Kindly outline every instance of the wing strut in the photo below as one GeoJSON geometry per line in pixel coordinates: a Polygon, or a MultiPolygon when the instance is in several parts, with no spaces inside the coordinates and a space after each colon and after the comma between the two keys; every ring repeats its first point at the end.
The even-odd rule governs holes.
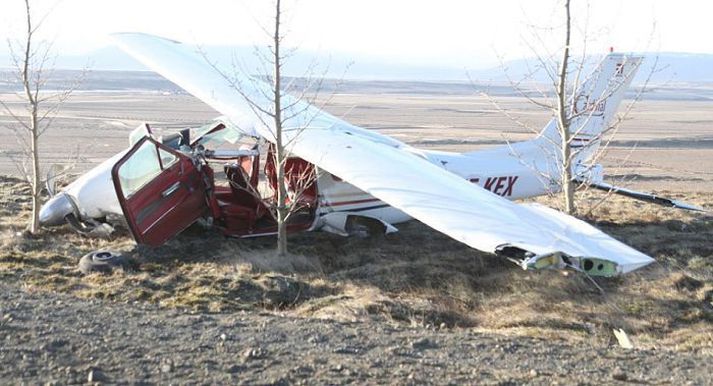
{"type": "Polygon", "coordinates": [[[700,207],[694,205],[649,193],[640,192],[616,186],[602,182],[597,183],[593,182],[585,182],[590,186],[599,190],[610,192],[625,196],[639,200],[652,203],[663,206],[695,211],[705,212],[706,210],[700,207]]]}

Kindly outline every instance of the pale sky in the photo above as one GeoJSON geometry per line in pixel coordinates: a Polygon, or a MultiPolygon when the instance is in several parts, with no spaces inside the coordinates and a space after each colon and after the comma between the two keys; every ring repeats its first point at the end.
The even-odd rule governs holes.
{"type": "MultiPolygon", "coordinates": [[[[393,62],[429,65],[457,66],[466,62],[495,63],[497,53],[509,59],[532,55],[527,43],[539,45],[532,32],[538,30],[551,48],[561,47],[562,35],[556,31],[563,26],[563,0],[437,0],[283,0],[287,13],[288,45],[324,53],[335,52],[361,58],[385,59],[393,62]]],[[[190,43],[209,45],[247,45],[264,43],[265,37],[258,24],[268,25],[271,20],[270,0],[35,0],[38,16],[55,6],[42,27],[44,36],[53,37],[60,55],[87,52],[109,44],[106,37],[110,32],[135,31],[151,33],[190,43]]],[[[588,3],[590,40],[587,48],[590,53],[605,52],[611,45],[620,51],[668,51],[713,53],[713,21],[713,2],[705,0],[593,0],[589,2],[573,0],[575,23],[583,28],[588,3]]],[[[16,37],[23,28],[23,0],[0,0],[0,38],[16,37]]]]}

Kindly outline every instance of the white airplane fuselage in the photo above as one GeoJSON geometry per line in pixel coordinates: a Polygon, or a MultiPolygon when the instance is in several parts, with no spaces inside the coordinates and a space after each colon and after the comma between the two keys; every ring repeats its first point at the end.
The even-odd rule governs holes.
{"type": "MultiPolygon", "coordinates": [[[[410,149],[412,153],[493,193],[509,200],[514,200],[539,196],[555,192],[559,189],[559,175],[554,164],[544,156],[538,139],[510,145],[504,145],[469,153],[457,153],[441,151],[410,149]]],[[[325,226],[321,218],[331,213],[346,213],[351,215],[375,218],[389,224],[396,224],[410,220],[410,216],[328,173],[321,173],[318,179],[319,201],[318,215],[312,229],[317,230],[325,226]]]]}
{"type": "MultiPolygon", "coordinates": [[[[557,179],[544,179],[542,173],[527,165],[548,163],[538,150],[537,139],[516,144],[520,149],[531,148],[532,155],[542,159],[525,158],[524,154],[512,155],[513,146],[505,145],[470,153],[457,153],[409,148],[411,153],[451,172],[495,194],[511,200],[538,196],[556,190],[558,186],[557,179]]],[[[127,149],[106,160],[64,188],[62,193],[49,201],[43,208],[40,216],[43,223],[47,225],[58,225],[64,222],[65,210],[72,207],[79,220],[85,222],[102,221],[108,217],[122,217],[123,213],[115,193],[111,173],[112,166],[129,150],[127,149]],[[59,201],[64,205],[59,205],[53,201],[59,201]]],[[[333,221],[335,214],[340,214],[344,220],[348,215],[375,219],[387,224],[396,224],[411,220],[410,216],[329,173],[318,173],[317,183],[318,200],[315,218],[310,230],[323,230],[335,231],[333,221]]],[[[343,224],[337,227],[336,233],[342,233],[343,224]]]]}

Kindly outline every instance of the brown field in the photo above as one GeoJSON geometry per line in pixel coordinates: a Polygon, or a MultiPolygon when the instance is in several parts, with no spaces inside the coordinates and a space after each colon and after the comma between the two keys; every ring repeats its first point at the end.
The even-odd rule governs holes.
{"type": "MultiPolygon", "coordinates": [[[[597,280],[603,294],[585,277],[575,273],[525,272],[508,262],[471,249],[416,222],[404,224],[396,235],[353,240],[321,233],[295,235],[290,239],[293,256],[285,260],[272,255],[272,239],[232,240],[196,227],[154,251],[136,248],[124,229],[105,239],[79,236],[66,227],[49,230],[34,238],[20,234],[28,215],[27,187],[10,176],[0,184],[0,281],[20,284],[34,290],[63,291],[82,297],[108,298],[118,302],[150,302],[165,306],[213,313],[256,308],[301,317],[353,320],[375,319],[389,323],[428,325],[586,342],[595,346],[612,344],[611,328],[624,328],[638,346],[713,352],[713,220],[709,215],[688,213],[614,197],[594,208],[603,195],[583,192],[581,205],[589,220],[619,239],[657,258],[657,264],[621,278],[597,280]],[[107,276],[83,276],[76,271],[77,259],[91,250],[109,247],[133,256],[136,269],[107,276]]],[[[616,181],[632,188],[659,192],[713,209],[713,110],[710,102],[678,101],[646,101],[639,103],[612,142],[603,162],[616,181]]],[[[502,115],[486,98],[477,96],[370,94],[335,94],[327,109],[355,124],[388,134],[415,146],[456,151],[473,150],[501,142],[525,139],[532,134],[502,115]]],[[[126,146],[128,132],[142,121],[171,129],[200,125],[217,114],[195,98],[184,95],[85,93],[75,95],[63,108],[53,127],[43,139],[44,163],[77,162],[76,173],[87,169],[126,146]]],[[[549,116],[517,98],[499,98],[500,104],[537,131],[549,116]]],[[[0,175],[18,175],[12,157],[17,149],[10,132],[1,127],[0,175]]]]}
{"type": "MultiPolygon", "coordinates": [[[[510,112],[511,118],[505,115],[485,97],[456,95],[336,94],[330,98],[327,110],[357,125],[382,132],[418,147],[455,151],[470,151],[497,144],[529,138],[549,120],[549,112],[540,109],[517,97],[498,97],[499,106],[510,112]],[[511,117],[517,119],[524,127],[513,121],[511,117]]],[[[602,161],[606,167],[606,173],[620,183],[636,189],[713,192],[713,103],[703,101],[674,101],[646,100],[636,104],[627,119],[616,132],[602,161]]],[[[148,92],[125,93],[117,92],[93,93],[77,93],[66,103],[43,139],[42,150],[45,163],[76,164],[75,172],[84,171],[126,147],[129,132],[142,122],[149,122],[153,126],[170,130],[200,126],[219,114],[190,95],[166,95],[148,92]]],[[[7,125],[13,120],[6,116],[0,116],[0,175],[18,175],[18,145],[7,125]]],[[[14,97],[5,93],[0,97],[11,102],[14,97]]],[[[21,105],[17,104],[17,112],[21,114],[21,105]]]]}

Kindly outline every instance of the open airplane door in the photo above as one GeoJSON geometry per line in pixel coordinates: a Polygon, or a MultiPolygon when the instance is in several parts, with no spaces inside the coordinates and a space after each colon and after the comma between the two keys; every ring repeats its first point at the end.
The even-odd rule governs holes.
{"type": "Polygon", "coordinates": [[[143,137],[112,168],[112,177],[117,196],[129,227],[137,243],[152,246],[158,246],[179,233],[205,214],[208,209],[204,184],[201,174],[193,163],[192,159],[165,146],[148,137],[143,137]]]}

